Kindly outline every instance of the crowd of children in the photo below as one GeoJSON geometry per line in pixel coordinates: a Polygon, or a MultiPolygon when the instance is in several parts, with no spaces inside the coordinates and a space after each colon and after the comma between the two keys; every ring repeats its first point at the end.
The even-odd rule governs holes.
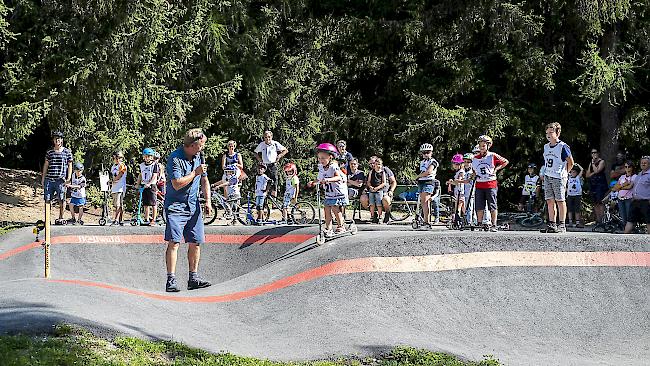
{"type": "MultiPolygon", "coordinates": [[[[575,163],[569,145],[560,140],[561,124],[554,122],[547,125],[545,131],[547,141],[541,154],[544,163],[538,175],[535,164],[529,164],[524,179],[519,207],[529,212],[534,212],[537,197],[543,197],[548,211],[547,226],[541,231],[549,233],[563,233],[568,226],[584,227],[581,215],[584,180],[582,167],[575,163]]],[[[316,180],[307,185],[322,187],[324,194],[325,234],[330,235],[346,232],[343,211],[352,198],[358,198],[364,191],[368,196],[371,222],[377,223],[384,212],[383,200],[390,182],[380,158],[375,158],[368,174],[359,169],[359,161],[348,151],[346,141],[340,140],[337,144],[321,143],[316,148],[318,175],[316,180]]],[[[509,160],[492,151],[493,139],[486,135],[480,135],[473,153],[455,154],[450,161],[455,175],[445,183],[456,202],[454,217],[467,223],[483,223],[484,216],[489,212],[487,229],[497,232],[498,196],[498,172],[508,166],[509,160]]],[[[86,203],[84,168],[80,163],[74,164],[74,174],[68,176],[66,167],[72,163],[71,152],[62,145],[62,134],[57,132],[53,134],[54,148],[47,153],[43,174],[46,202],[55,194],[62,195],[63,186],[68,189],[71,197],[69,205],[72,216],[68,223],[83,224],[83,208],[86,203]]],[[[151,148],[144,148],[135,185],[140,190],[146,224],[155,225],[157,214],[157,200],[164,192],[165,174],[159,160],[161,156],[151,148]]],[[[430,214],[431,201],[439,198],[439,182],[436,176],[440,165],[433,155],[433,146],[428,142],[420,146],[419,170],[416,177],[418,196],[424,227],[431,227],[430,214]]],[[[223,156],[223,179],[213,185],[213,189],[224,188],[228,201],[241,199],[240,185],[245,177],[241,156],[235,151],[235,141],[228,141],[228,153],[223,156]]],[[[114,210],[112,225],[123,225],[124,211],[124,199],[128,169],[121,151],[113,153],[113,164],[109,171],[112,178],[111,193],[114,210]]],[[[607,193],[617,200],[620,213],[624,222],[630,218],[633,194],[632,189],[637,176],[632,161],[625,161],[625,174],[620,175],[607,193]]],[[[288,221],[288,208],[298,200],[300,182],[296,165],[288,162],[283,168],[286,177],[282,209],[283,223],[288,221]]],[[[269,192],[276,183],[267,174],[267,164],[259,163],[255,180],[255,202],[257,220],[263,221],[263,206],[269,192]]],[[[592,176],[601,172],[598,161],[592,161],[588,174],[592,176]]]]}

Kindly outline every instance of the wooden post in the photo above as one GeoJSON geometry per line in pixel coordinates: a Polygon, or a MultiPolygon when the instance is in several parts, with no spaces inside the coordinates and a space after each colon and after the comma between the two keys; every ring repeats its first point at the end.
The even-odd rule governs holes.
{"type": "Polygon", "coordinates": [[[44,266],[44,274],[45,278],[50,278],[50,230],[51,226],[50,222],[51,214],[51,202],[45,202],[45,235],[44,244],[43,242],[45,254],[44,259],[45,259],[44,266]]]}

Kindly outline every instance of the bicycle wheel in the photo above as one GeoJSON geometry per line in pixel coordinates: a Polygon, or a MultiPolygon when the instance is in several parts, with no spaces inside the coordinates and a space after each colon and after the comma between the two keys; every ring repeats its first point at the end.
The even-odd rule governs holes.
{"type": "Polygon", "coordinates": [[[295,223],[304,225],[314,223],[316,213],[314,206],[310,202],[304,201],[298,201],[292,208],[290,213],[291,217],[290,219],[295,223]]]}
{"type": "Polygon", "coordinates": [[[606,224],[605,231],[607,233],[615,234],[620,228],[618,224],[616,223],[611,223],[607,225],[606,224]]]}
{"type": "Polygon", "coordinates": [[[544,222],[543,218],[540,216],[535,215],[530,217],[529,217],[522,220],[520,224],[524,227],[530,228],[535,227],[537,227],[543,224],[544,222]]]}
{"type": "Polygon", "coordinates": [[[214,204],[214,202],[210,202],[210,203],[212,207],[212,211],[211,215],[206,215],[206,213],[204,209],[202,213],[203,215],[203,219],[204,225],[209,225],[215,221],[218,213],[217,212],[217,208],[214,204]]]}
{"type": "Polygon", "coordinates": [[[234,216],[234,217],[240,224],[244,225],[248,225],[251,224],[247,222],[247,217],[248,213],[247,208],[241,206],[239,203],[236,202],[232,204],[232,212],[234,216]]]}
{"type": "Polygon", "coordinates": [[[596,223],[592,228],[592,232],[596,232],[605,233],[607,230],[607,224],[601,223],[596,223]]]}
{"type": "Polygon", "coordinates": [[[413,210],[408,202],[408,201],[403,200],[401,201],[396,201],[392,203],[391,207],[390,216],[392,220],[397,222],[405,220],[413,214],[413,210]]]}

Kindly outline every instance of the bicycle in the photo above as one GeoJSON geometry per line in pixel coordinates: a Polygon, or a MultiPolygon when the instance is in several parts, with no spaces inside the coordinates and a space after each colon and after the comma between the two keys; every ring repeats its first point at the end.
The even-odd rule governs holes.
{"type": "MultiPolygon", "coordinates": [[[[208,216],[204,213],[203,218],[204,225],[210,225],[216,220],[219,214],[220,209],[222,217],[229,225],[234,224],[238,221],[243,225],[247,225],[246,219],[241,217],[240,213],[242,208],[240,203],[241,197],[238,196],[230,198],[226,198],[219,192],[215,190],[211,190],[211,202],[212,214],[208,216]]],[[[202,204],[205,204],[205,199],[201,196],[199,199],[202,204]]]]}
{"type": "Polygon", "coordinates": [[[612,203],[616,203],[617,199],[610,199],[609,194],[601,201],[604,205],[604,214],[602,220],[598,223],[592,228],[592,232],[617,233],[615,232],[624,230],[626,223],[616,214],[611,212],[610,205],[612,203]]]}
{"type": "Polygon", "coordinates": [[[548,205],[545,200],[541,209],[539,212],[535,212],[526,217],[521,219],[516,222],[523,227],[531,228],[538,227],[544,223],[543,211],[544,213],[548,205]]]}
{"type": "MultiPolygon", "coordinates": [[[[398,185],[396,189],[395,197],[391,205],[390,217],[392,221],[399,222],[404,221],[415,214],[417,209],[419,198],[417,190],[417,185],[398,185]]],[[[452,207],[455,207],[455,199],[447,194],[439,194],[438,209],[441,218],[447,218],[451,217],[452,207]]],[[[433,196],[429,202],[430,206],[430,210],[431,222],[435,221],[435,204],[433,196]]]]}
{"type": "MultiPolygon", "coordinates": [[[[299,200],[294,203],[290,202],[287,211],[287,223],[303,225],[311,224],[315,222],[316,214],[316,209],[311,202],[304,200],[299,200]]],[[[270,195],[268,195],[264,201],[262,209],[262,215],[263,221],[270,221],[271,208],[282,211],[283,207],[283,199],[270,195]]]]}

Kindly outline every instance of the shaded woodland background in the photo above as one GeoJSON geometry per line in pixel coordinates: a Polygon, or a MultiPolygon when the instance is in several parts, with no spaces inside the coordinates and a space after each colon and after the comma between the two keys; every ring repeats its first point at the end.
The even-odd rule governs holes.
{"type": "MultiPolygon", "coordinates": [[[[324,140],[346,139],[353,154],[363,159],[377,153],[404,180],[414,175],[419,144],[430,141],[435,146],[434,157],[446,164],[454,153],[470,151],[477,136],[486,132],[495,138],[495,150],[511,160],[512,166],[504,171],[503,186],[516,189],[529,162],[541,163],[545,123],[557,121],[563,124],[562,139],[572,146],[577,162],[587,165],[590,147],[599,147],[609,163],[620,148],[635,158],[650,152],[649,76],[650,18],[647,0],[512,1],[324,0],[251,1],[239,0],[49,1],[5,0],[0,3],[0,166],[39,170],[53,129],[63,130],[77,160],[84,162],[90,175],[109,161],[112,150],[120,147],[134,163],[145,146],[152,146],[164,155],[175,148],[188,127],[203,127],[209,135],[208,160],[215,167],[227,140],[236,139],[249,167],[253,162],[252,150],[266,128],[275,132],[275,138],[290,149],[288,159],[296,162],[301,171],[315,171],[312,147],[324,140]]],[[[447,163],[440,176],[450,175],[447,163]]]]}

